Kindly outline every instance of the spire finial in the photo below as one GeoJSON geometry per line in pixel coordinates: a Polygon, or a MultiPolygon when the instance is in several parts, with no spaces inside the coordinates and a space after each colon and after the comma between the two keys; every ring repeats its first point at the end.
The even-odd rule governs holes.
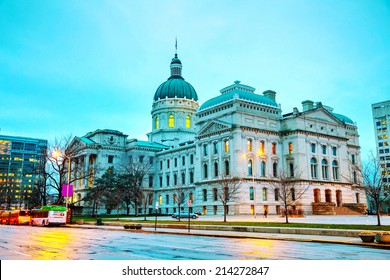
{"type": "Polygon", "coordinates": [[[179,57],[177,55],[177,37],[174,39],[176,39],[175,42],[175,58],[179,57]]]}

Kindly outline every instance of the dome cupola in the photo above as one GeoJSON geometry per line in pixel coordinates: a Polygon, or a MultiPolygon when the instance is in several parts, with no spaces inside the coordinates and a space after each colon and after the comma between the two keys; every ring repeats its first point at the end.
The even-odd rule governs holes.
{"type": "Polygon", "coordinates": [[[183,98],[198,101],[198,97],[196,92],[192,85],[184,80],[182,76],[182,64],[176,52],[175,56],[172,60],[170,65],[171,75],[168,80],[162,83],[157,89],[154,96],[154,101],[158,101],[159,99],[172,98],[183,98]]]}

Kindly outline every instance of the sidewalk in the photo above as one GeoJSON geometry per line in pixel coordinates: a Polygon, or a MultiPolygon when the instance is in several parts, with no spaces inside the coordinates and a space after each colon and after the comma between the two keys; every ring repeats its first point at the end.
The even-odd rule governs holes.
{"type": "Polygon", "coordinates": [[[358,235],[360,231],[352,230],[311,229],[301,229],[274,227],[270,228],[264,227],[236,227],[214,226],[192,226],[189,233],[187,226],[183,225],[179,227],[171,225],[158,225],[155,230],[154,224],[143,224],[142,230],[123,229],[123,223],[108,222],[103,225],[97,225],[92,223],[80,225],[68,225],[69,227],[91,229],[110,230],[125,231],[131,233],[160,234],[171,234],[184,235],[203,236],[229,238],[247,238],[258,239],[281,240],[289,241],[310,242],[329,243],[349,245],[355,245],[373,247],[385,249],[390,249],[390,244],[366,243],[362,242],[358,235]]]}

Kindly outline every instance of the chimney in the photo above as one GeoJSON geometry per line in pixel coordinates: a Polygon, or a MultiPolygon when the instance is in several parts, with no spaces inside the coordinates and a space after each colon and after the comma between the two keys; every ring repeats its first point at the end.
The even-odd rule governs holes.
{"type": "Polygon", "coordinates": [[[264,91],[263,94],[264,96],[271,99],[271,100],[276,101],[275,99],[276,93],[277,92],[270,90],[266,90],[268,91],[264,91]]]}
{"type": "Polygon", "coordinates": [[[315,107],[313,107],[314,102],[310,100],[305,100],[307,101],[303,101],[302,104],[304,113],[306,111],[311,110],[315,107]]]}

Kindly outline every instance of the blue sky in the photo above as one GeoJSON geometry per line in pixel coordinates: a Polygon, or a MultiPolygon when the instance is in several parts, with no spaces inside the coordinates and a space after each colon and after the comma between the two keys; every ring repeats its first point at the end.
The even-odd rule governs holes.
{"type": "Polygon", "coordinates": [[[157,87],[169,77],[169,65],[175,51],[175,37],[178,37],[178,53],[183,65],[183,77],[192,84],[198,93],[200,104],[219,94],[219,90],[238,80],[255,88],[257,93],[270,89],[275,90],[284,114],[291,112],[294,107],[301,109],[302,100],[319,101],[334,108],[334,112],[346,115],[358,124],[362,153],[375,148],[371,104],[390,99],[390,1],[373,0],[279,1],[248,0],[238,1],[98,1],[0,0],[0,95],[1,101],[0,134],[23,136],[53,140],[67,135],[82,136],[91,131],[106,128],[120,130],[131,138],[146,139],[146,135],[151,129],[151,112],[153,96],[157,87]]]}

